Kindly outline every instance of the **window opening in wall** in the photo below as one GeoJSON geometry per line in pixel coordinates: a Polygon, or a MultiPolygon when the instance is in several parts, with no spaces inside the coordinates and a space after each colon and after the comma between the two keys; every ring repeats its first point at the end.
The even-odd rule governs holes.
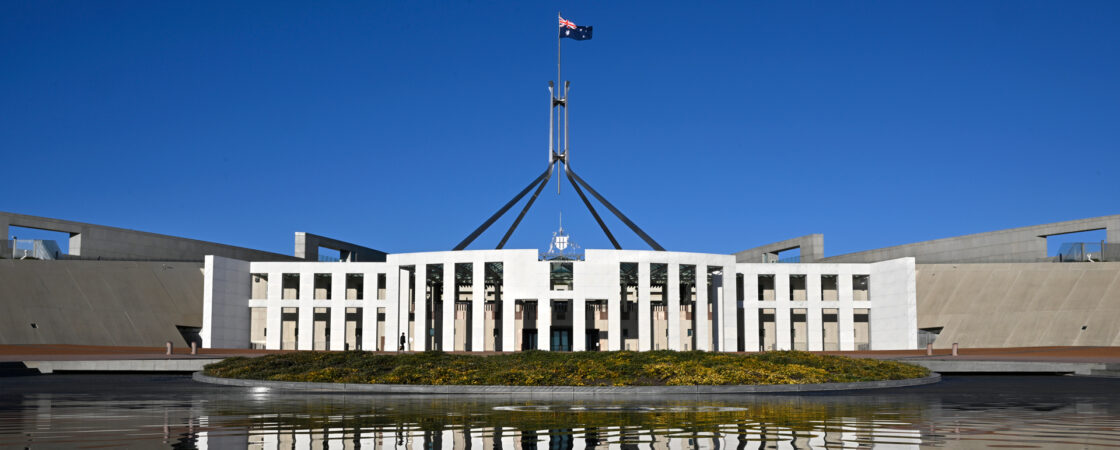
{"type": "Polygon", "coordinates": [[[386,338],[385,334],[386,324],[386,308],[382,307],[376,308],[376,328],[377,332],[375,346],[378,351],[386,351],[386,338]]]}
{"type": "Polygon", "coordinates": [[[700,320],[705,320],[708,325],[706,335],[701,337],[704,341],[707,349],[712,350],[720,349],[721,331],[718,325],[721,321],[720,310],[716,305],[721,305],[724,298],[724,274],[722,266],[707,266],[706,271],[706,285],[703,287],[707,294],[707,304],[702,306],[700,310],[701,314],[700,320]]]}
{"type": "Polygon", "coordinates": [[[758,292],[757,300],[761,301],[775,301],[775,275],[771,274],[760,274],[758,278],[757,288],[758,292]]]}
{"type": "Polygon", "coordinates": [[[550,281],[550,289],[556,291],[568,291],[573,289],[574,279],[574,264],[571,262],[551,262],[550,281]]]}
{"type": "Polygon", "coordinates": [[[839,310],[834,308],[822,309],[822,330],[823,350],[828,351],[835,351],[840,349],[839,344],[839,310]]]}
{"type": "Polygon", "coordinates": [[[318,247],[317,251],[318,255],[318,262],[337,262],[341,261],[341,254],[340,250],[323,247],[318,247]]]}
{"type": "MultiPolygon", "coordinates": [[[[638,320],[638,300],[640,279],[639,270],[639,264],[635,262],[621,262],[619,266],[620,282],[621,316],[616,318],[610,318],[610,320],[617,320],[620,324],[619,328],[622,338],[622,348],[637,348],[638,342],[637,336],[638,320]],[[631,334],[631,330],[636,331],[631,334]]],[[[609,325],[603,323],[604,334],[609,336],[609,325]]],[[[603,349],[607,347],[600,345],[603,349]]]]}
{"type": "Polygon", "coordinates": [[[697,340],[692,330],[696,329],[700,309],[697,304],[697,267],[693,265],[681,264],[679,268],[679,290],[680,308],[679,313],[681,318],[680,322],[681,328],[680,333],[682,350],[693,350],[697,348],[697,340]]]}
{"type": "Polygon", "coordinates": [[[53,260],[68,259],[71,238],[79,236],[79,234],[9,225],[8,237],[11,254],[0,255],[0,258],[53,260]]]}
{"type": "Polygon", "coordinates": [[[255,349],[265,349],[266,345],[267,331],[266,327],[267,321],[267,308],[259,307],[250,308],[250,348],[255,349]]]}
{"type": "Polygon", "coordinates": [[[648,331],[652,348],[656,350],[668,348],[668,316],[667,305],[668,265],[663,263],[651,263],[649,276],[650,288],[650,326],[648,331]]]}
{"type": "Polygon", "coordinates": [[[772,308],[759,309],[758,321],[759,320],[758,328],[759,334],[760,351],[771,351],[776,349],[777,334],[776,323],[776,310],[772,308]]]}
{"type": "Polygon", "coordinates": [[[484,287],[486,304],[484,306],[484,334],[485,338],[484,351],[502,351],[503,306],[502,301],[502,295],[504,272],[504,263],[500,262],[486,262],[484,266],[484,287]]]}
{"type": "Polygon", "coordinates": [[[298,308],[290,307],[282,308],[281,315],[281,350],[293,350],[297,349],[298,333],[298,308]]]}
{"type": "Polygon", "coordinates": [[[870,316],[869,309],[863,308],[858,308],[853,311],[854,339],[856,350],[870,350],[870,328],[869,324],[870,316]]]}
{"type": "Polygon", "coordinates": [[[801,262],[801,250],[799,246],[795,248],[782,251],[777,253],[777,263],[797,263],[801,262]]]}
{"type": "Polygon", "coordinates": [[[801,274],[789,275],[789,282],[790,286],[789,299],[791,301],[807,301],[807,288],[806,275],[801,274]]]}
{"type": "Polygon", "coordinates": [[[254,273],[250,275],[251,293],[251,299],[267,299],[268,291],[268,275],[265,273],[254,273]]]}
{"type": "Polygon", "coordinates": [[[807,309],[801,308],[791,309],[791,327],[790,331],[794,350],[808,351],[808,336],[807,309]]]}
{"type": "Polygon", "coordinates": [[[866,301],[870,299],[870,286],[869,275],[853,275],[853,301],[866,301]]]}
{"type": "Polygon", "coordinates": [[[346,300],[364,300],[364,274],[355,274],[346,274],[346,300]]]}
{"type": "Polygon", "coordinates": [[[382,300],[386,299],[387,282],[385,273],[377,273],[377,299],[382,300]]]}
{"type": "Polygon", "coordinates": [[[332,274],[327,274],[318,273],[314,275],[314,291],[313,298],[317,300],[330,300],[332,292],[332,274]]]}
{"type": "Polygon", "coordinates": [[[455,310],[454,341],[450,349],[461,351],[466,351],[473,348],[473,323],[475,319],[472,305],[475,300],[474,283],[474,263],[455,263],[453,268],[455,279],[455,310]]]}
{"type": "Polygon", "coordinates": [[[300,279],[300,274],[296,273],[286,273],[282,275],[282,299],[291,300],[299,299],[300,279]]]}
{"type": "Polygon", "coordinates": [[[1061,262],[1071,261],[1078,262],[1088,262],[1086,255],[1095,261],[1101,262],[1101,258],[1092,258],[1096,252],[1100,252],[1101,246],[1107,239],[1107,232],[1103,229],[1045,236],[1046,248],[1046,256],[1061,262]],[[1081,252],[1083,248],[1085,255],[1081,252]]]}
{"type": "Polygon", "coordinates": [[[345,335],[344,350],[362,350],[361,346],[363,327],[363,313],[362,308],[351,307],[345,309],[345,335]]]}
{"type": "Polygon", "coordinates": [[[434,350],[455,350],[447,346],[451,336],[443,336],[443,308],[455,308],[455,302],[447,298],[449,293],[444,292],[444,264],[427,264],[425,275],[425,301],[426,322],[424,328],[425,339],[427,339],[427,348],[434,350]]]}
{"type": "Polygon", "coordinates": [[[746,350],[745,314],[744,316],[745,307],[744,303],[745,295],[744,291],[745,285],[745,275],[736,273],[736,310],[735,317],[737,330],[739,330],[736,339],[736,350],[741,352],[746,350]]]}
{"type": "Polygon", "coordinates": [[[822,301],[838,301],[838,275],[821,275],[821,297],[822,301]]]}
{"type": "Polygon", "coordinates": [[[330,320],[329,309],[324,307],[316,307],[313,311],[313,350],[328,350],[330,338],[330,320]]]}

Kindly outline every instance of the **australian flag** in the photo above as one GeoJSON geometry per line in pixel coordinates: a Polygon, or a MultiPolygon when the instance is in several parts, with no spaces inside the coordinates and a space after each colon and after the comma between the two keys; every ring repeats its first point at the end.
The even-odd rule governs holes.
{"type": "Polygon", "coordinates": [[[592,38],[592,31],[593,27],[589,26],[577,26],[571,21],[559,17],[559,38],[569,38],[577,40],[588,40],[592,38]]]}

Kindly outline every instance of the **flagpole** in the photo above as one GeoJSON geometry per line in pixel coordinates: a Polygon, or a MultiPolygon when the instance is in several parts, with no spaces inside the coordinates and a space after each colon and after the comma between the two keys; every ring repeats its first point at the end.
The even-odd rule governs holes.
{"type": "MultiPolygon", "coordinates": [[[[557,84],[556,93],[557,97],[561,97],[562,93],[563,85],[561,78],[561,45],[562,41],[559,32],[557,32],[557,84]]],[[[558,154],[564,152],[560,139],[560,123],[561,119],[559,114],[557,114],[557,121],[556,150],[558,154]]],[[[561,189],[561,177],[557,176],[557,193],[559,196],[561,189]]],[[[558,18],[562,17],[561,11],[558,11],[558,18]]],[[[557,173],[559,173],[559,168],[557,165],[557,173]]],[[[555,100],[554,102],[553,108],[555,108],[555,100]]]]}

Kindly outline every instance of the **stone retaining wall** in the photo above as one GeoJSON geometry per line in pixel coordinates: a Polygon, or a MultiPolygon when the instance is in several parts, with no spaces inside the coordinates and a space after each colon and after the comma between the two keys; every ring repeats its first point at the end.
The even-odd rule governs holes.
{"type": "Polygon", "coordinates": [[[300,382],[253,380],[211,377],[197,371],[193,376],[194,381],[223,385],[245,387],[263,387],[272,389],[308,392],[365,393],[385,394],[470,395],[511,395],[535,397],[557,397],[647,394],[676,395],[705,395],[808,392],[888,388],[924,385],[938,382],[942,378],[937,372],[922,378],[863,382],[773,385],[709,385],[675,386],[502,386],[369,384],[300,382]]]}

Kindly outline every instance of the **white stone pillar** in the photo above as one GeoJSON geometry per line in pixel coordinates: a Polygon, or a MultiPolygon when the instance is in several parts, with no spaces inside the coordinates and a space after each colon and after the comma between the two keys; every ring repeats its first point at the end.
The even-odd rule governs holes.
{"type": "Polygon", "coordinates": [[[758,352],[761,347],[761,343],[759,337],[759,310],[756,302],[746,301],[743,313],[744,315],[744,328],[742,332],[744,333],[744,351],[753,352],[758,352]]]}
{"type": "Polygon", "coordinates": [[[572,299],[572,351],[587,351],[588,345],[586,338],[586,300],[581,297],[572,299]]]}
{"type": "Polygon", "coordinates": [[[426,289],[427,267],[425,264],[416,264],[415,268],[414,287],[415,304],[414,317],[414,329],[412,338],[411,349],[418,351],[426,351],[430,349],[430,339],[428,328],[426,289]]]}
{"type": "Polygon", "coordinates": [[[455,278],[455,264],[452,262],[444,262],[443,267],[442,321],[441,334],[442,344],[440,350],[445,351],[451,351],[455,350],[455,312],[457,297],[456,293],[457,285],[455,278]]]}
{"type": "MultiPolygon", "coordinates": [[[[380,302],[377,299],[377,272],[367,272],[363,273],[362,318],[362,336],[360,341],[362,350],[369,351],[373,351],[377,350],[377,339],[379,332],[377,320],[377,309],[380,302]]],[[[386,341],[391,340],[391,335],[386,333],[386,341]]]]}
{"type": "Polygon", "coordinates": [[[480,352],[485,350],[485,337],[484,333],[485,317],[485,262],[481,260],[475,260],[472,264],[473,273],[472,278],[471,325],[471,346],[470,351],[480,352]]]}
{"type": "Polygon", "coordinates": [[[314,332],[314,324],[313,315],[314,307],[310,300],[301,300],[298,310],[297,350],[312,350],[314,346],[313,344],[314,332]]]}
{"type": "Polygon", "coordinates": [[[330,331],[328,349],[338,351],[345,350],[346,326],[345,310],[346,294],[345,286],[347,277],[346,273],[333,273],[331,279],[330,323],[329,321],[330,331]]]}
{"type": "Polygon", "coordinates": [[[775,343],[778,350],[790,350],[794,347],[792,345],[791,328],[791,312],[788,301],[783,302],[779,301],[779,305],[776,309],[775,322],[775,331],[777,335],[775,343]]]}
{"type": "Polygon", "coordinates": [[[651,270],[649,262],[639,262],[639,269],[638,298],[638,351],[648,351],[652,349],[651,330],[651,301],[650,272],[651,270]]]}
{"type": "Polygon", "coordinates": [[[855,350],[854,333],[854,309],[850,306],[844,306],[839,308],[839,338],[840,350],[848,351],[855,350]]]}
{"type": "Polygon", "coordinates": [[[408,328],[409,304],[408,290],[410,286],[409,281],[409,271],[397,266],[388,275],[389,292],[387,292],[390,302],[390,309],[387,316],[386,339],[386,350],[396,351],[399,347],[400,338],[403,334],[406,339],[405,349],[408,350],[407,340],[413,332],[408,328]]]}
{"type": "Polygon", "coordinates": [[[282,308],[281,304],[282,290],[282,272],[268,272],[266,320],[266,348],[272,350],[281,349],[282,327],[282,308]]]}
{"type": "Polygon", "coordinates": [[[719,317],[721,324],[721,336],[722,342],[719,350],[727,352],[738,351],[738,338],[740,331],[738,325],[738,304],[737,275],[734,264],[727,264],[722,267],[723,274],[719,317]]]}
{"type": "MultiPolygon", "coordinates": [[[[503,277],[502,298],[501,297],[502,307],[501,311],[502,317],[502,331],[501,335],[502,345],[501,347],[502,351],[511,351],[520,350],[515,348],[516,338],[515,317],[516,307],[514,298],[505,294],[504,285],[505,274],[503,272],[503,277]]],[[[503,263],[503,271],[505,266],[503,263]]]]}
{"type": "Polygon", "coordinates": [[[696,337],[696,349],[701,350],[708,351],[712,350],[710,343],[712,338],[711,331],[712,327],[708,317],[709,307],[709,294],[707,278],[707,266],[702,264],[696,264],[695,271],[696,301],[694,307],[694,316],[696,319],[696,330],[693,332],[696,337]]]}
{"type": "Polygon", "coordinates": [[[679,264],[668,264],[668,284],[665,288],[668,295],[667,309],[668,327],[668,345],[669,349],[678,351],[682,349],[681,343],[680,310],[679,264]]]}
{"type": "Polygon", "coordinates": [[[618,266],[616,264],[611,272],[612,275],[607,277],[609,282],[607,305],[608,313],[608,346],[607,350],[614,351],[618,351],[622,349],[621,322],[621,304],[622,300],[621,283],[618,266]]]}
{"type": "Polygon", "coordinates": [[[550,350],[551,332],[551,323],[552,315],[551,300],[546,297],[541,297],[537,303],[537,319],[538,349],[547,351],[550,350]]]}
{"type": "Polygon", "coordinates": [[[774,277],[775,281],[775,302],[775,331],[777,335],[775,341],[776,349],[781,350],[792,350],[790,306],[790,292],[789,275],[788,271],[782,270],[778,270],[774,277]]]}

